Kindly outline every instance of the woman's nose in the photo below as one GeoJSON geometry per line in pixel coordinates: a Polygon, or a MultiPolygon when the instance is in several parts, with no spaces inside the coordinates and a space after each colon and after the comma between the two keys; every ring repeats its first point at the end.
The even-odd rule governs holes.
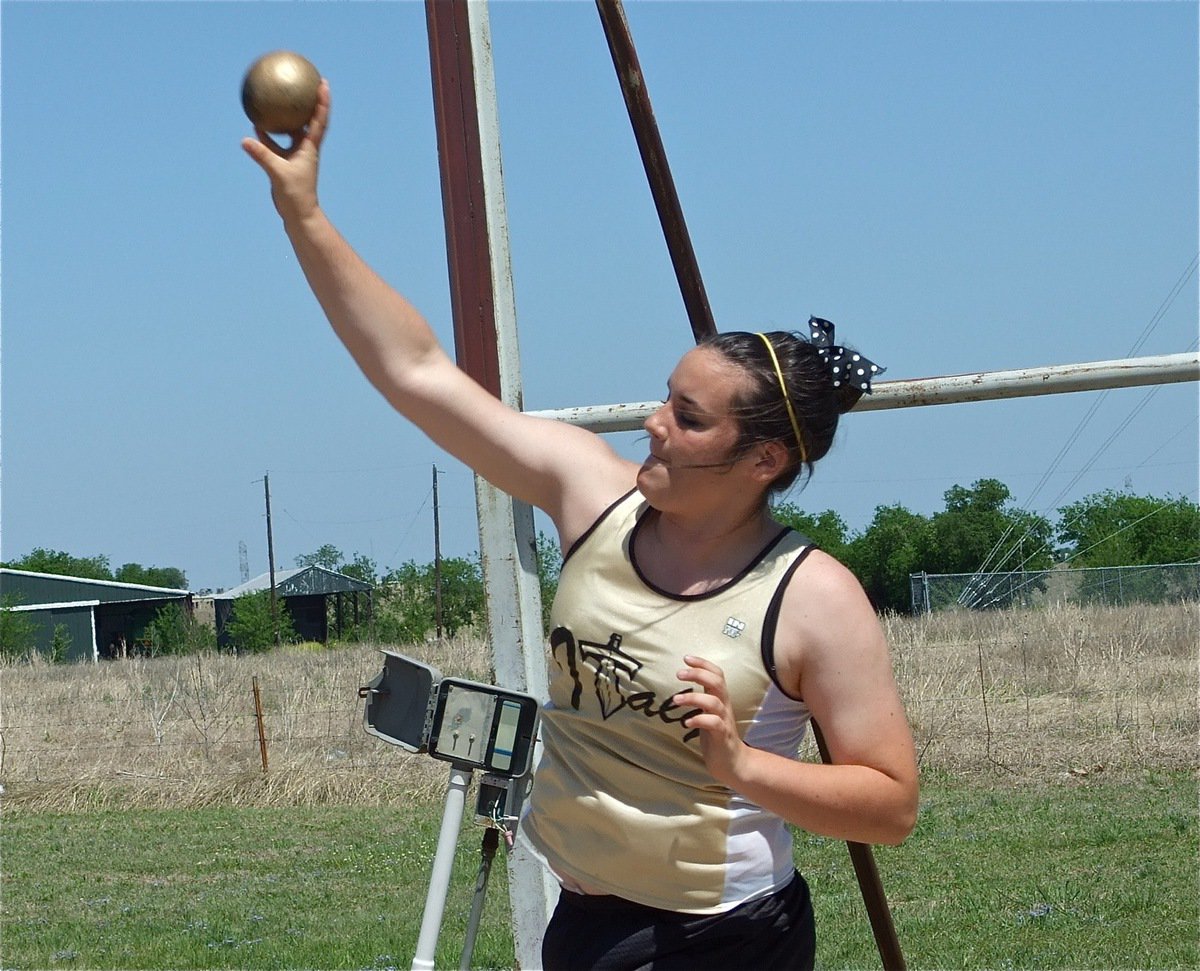
{"type": "Polygon", "coordinates": [[[653,437],[660,440],[664,438],[665,434],[663,413],[668,404],[664,403],[648,416],[643,423],[646,431],[653,437]]]}

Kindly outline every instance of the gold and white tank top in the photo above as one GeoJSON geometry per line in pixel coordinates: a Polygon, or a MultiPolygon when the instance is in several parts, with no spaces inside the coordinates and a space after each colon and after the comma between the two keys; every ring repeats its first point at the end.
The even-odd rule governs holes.
{"type": "Polygon", "coordinates": [[[663,909],[698,914],[717,913],[782,888],[793,874],[791,833],[783,821],[713,780],[702,759],[697,732],[680,724],[692,709],[671,704],[672,696],[689,687],[676,678],[687,653],[705,658],[723,668],[740,733],[747,744],[795,758],[810,717],[806,704],[787,695],[774,680],[774,633],[779,604],[788,579],[813,546],[810,541],[789,529],[767,545],[741,573],[719,588],[697,595],[677,595],[655,588],[640,572],[632,554],[634,539],[651,508],[635,489],[608,509],[566,555],[551,615],[549,698],[542,719],[543,750],[522,827],[530,842],[563,881],[663,909]]]}

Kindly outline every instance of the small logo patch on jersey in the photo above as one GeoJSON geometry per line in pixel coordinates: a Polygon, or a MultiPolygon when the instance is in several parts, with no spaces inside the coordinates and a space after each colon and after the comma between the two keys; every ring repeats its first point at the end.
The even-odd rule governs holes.
{"type": "Polygon", "coordinates": [[[737,638],[746,629],[746,623],[734,617],[729,617],[725,623],[723,630],[723,634],[731,638],[737,638]]]}

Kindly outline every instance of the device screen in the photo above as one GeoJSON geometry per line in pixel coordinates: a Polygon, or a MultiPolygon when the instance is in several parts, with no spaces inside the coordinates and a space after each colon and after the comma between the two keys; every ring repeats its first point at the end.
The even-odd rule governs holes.
{"type": "Polygon", "coordinates": [[[517,702],[505,700],[500,703],[499,719],[491,764],[497,771],[506,772],[511,768],[515,743],[521,711],[521,707],[517,702]]]}
{"type": "Polygon", "coordinates": [[[470,681],[447,678],[438,686],[428,751],[433,757],[470,767],[478,767],[506,775],[521,775],[528,771],[535,739],[538,703],[532,696],[470,681]]]}

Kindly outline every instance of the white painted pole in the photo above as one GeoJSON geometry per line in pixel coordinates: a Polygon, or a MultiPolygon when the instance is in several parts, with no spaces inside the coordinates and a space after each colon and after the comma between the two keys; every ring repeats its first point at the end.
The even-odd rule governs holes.
{"type": "MultiPolygon", "coordinates": [[[[496,684],[546,700],[548,693],[533,511],[527,504],[518,502],[476,476],[476,496],[490,640],[496,684]]],[[[501,400],[518,410],[523,407],[515,304],[502,166],[497,101],[487,2],[470,0],[468,13],[476,98],[496,330],[501,400]]],[[[507,854],[509,895],[516,963],[521,968],[538,968],[541,963],[541,938],[558,896],[558,884],[522,840],[507,854]]],[[[540,755],[540,744],[534,752],[535,764],[540,755]]]]}
{"type": "MultiPolygon", "coordinates": [[[[542,642],[540,587],[537,580],[532,508],[514,500],[477,477],[477,501],[480,516],[481,554],[496,586],[488,589],[489,624],[497,684],[545,699],[548,693],[542,642]],[[537,646],[533,656],[525,656],[524,645],[537,646]]],[[[519,410],[522,406],[520,362],[500,146],[499,128],[487,4],[484,0],[472,0],[468,4],[476,90],[493,289],[501,400],[519,410]]]]}
{"type": "MultiPolygon", "coordinates": [[[[1170,355],[924,378],[874,382],[872,394],[863,396],[852,411],[859,412],[1116,388],[1200,381],[1200,355],[1196,351],[1170,355]]],[[[661,405],[658,401],[580,407],[529,412],[534,415],[555,419],[599,432],[640,431],[643,421],[661,405]]]]}
{"type": "Polygon", "coordinates": [[[1175,383],[1200,380],[1200,354],[1192,352],[1178,354],[1095,362],[881,382],[872,395],[863,397],[854,410],[863,411],[1010,398],[1072,392],[1175,383]]]}

